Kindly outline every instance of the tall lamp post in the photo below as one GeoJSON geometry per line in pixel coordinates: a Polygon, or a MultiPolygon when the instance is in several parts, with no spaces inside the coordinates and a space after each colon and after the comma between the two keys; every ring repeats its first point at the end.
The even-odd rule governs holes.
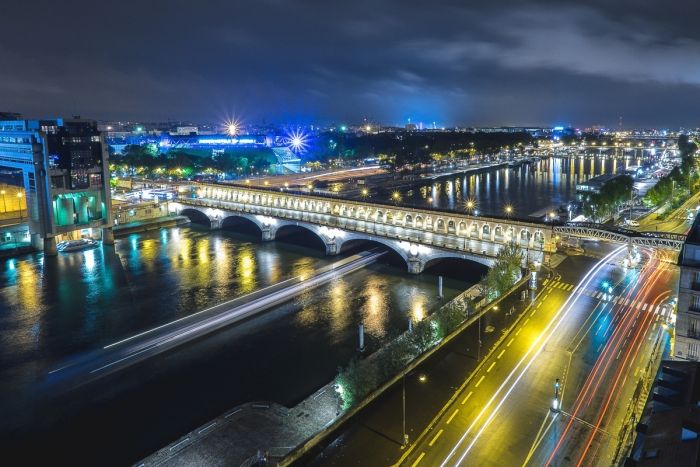
{"type": "MultiPolygon", "coordinates": [[[[22,221],[22,209],[21,202],[23,195],[24,194],[20,191],[17,192],[18,203],[20,215],[20,224],[22,221]]],[[[3,201],[4,199],[4,194],[3,196],[3,201]]]]}
{"type": "MultiPolygon", "coordinates": [[[[409,436],[406,430],[406,382],[405,384],[406,376],[410,376],[410,373],[404,373],[402,377],[402,423],[403,439],[403,443],[402,448],[408,447],[409,442],[409,436]]],[[[425,374],[420,374],[418,378],[420,383],[427,383],[427,378],[425,374]]]]}

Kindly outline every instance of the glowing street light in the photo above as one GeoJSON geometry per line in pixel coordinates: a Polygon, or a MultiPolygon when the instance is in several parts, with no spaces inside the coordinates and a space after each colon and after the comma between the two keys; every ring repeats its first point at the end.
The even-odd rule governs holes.
{"type": "Polygon", "coordinates": [[[469,200],[468,198],[464,204],[464,206],[465,208],[468,213],[472,213],[474,210],[476,206],[476,202],[473,199],[469,198],[469,200]]]}
{"type": "Polygon", "coordinates": [[[505,212],[507,216],[509,216],[513,213],[513,209],[512,205],[506,205],[504,209],[505,212]]]}
{"type": "Polygon", "coordinates": [[[367,197],[369,193],[368,189],[367,188],[363,188],[361,191],[361,195],[364,197],[367,197]]]}
{"type": "Polygon", "coordinates": [[[238,125],[234,122],[229,122],[227,126],[227,130],[230,136],[235,136],[238,130],[238,125]]]}
{"type": "Polygon", "coordinates": [[[394,202],[398,202],[401,200],[401,196],[399,192],[398,191],[394,191],[391,196],[391,197],[394,202]]]}

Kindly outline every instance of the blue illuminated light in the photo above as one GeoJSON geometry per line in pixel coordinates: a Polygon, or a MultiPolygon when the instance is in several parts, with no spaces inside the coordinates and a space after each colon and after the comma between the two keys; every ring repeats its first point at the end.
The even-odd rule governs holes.
{"type": "Polygon", "coordinates": [[[296,153],[302,153],[308,151],[309,141],[309,136],[300,129],[296,129],[287,133],[286,143],[290,150],[296,153]]]}

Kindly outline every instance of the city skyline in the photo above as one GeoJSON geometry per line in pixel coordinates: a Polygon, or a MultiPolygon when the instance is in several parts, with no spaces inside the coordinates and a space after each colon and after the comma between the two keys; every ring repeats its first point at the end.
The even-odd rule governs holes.
{"type": "Polygon", "coordinates": [[[633,2],[590,2],[585,7],[572,2],[507,2],[489,7],[442,1],[439,5],[414,2],[353,3],[340,5],[276,0],[234,6],[213,2],[196,10],[181,2],[141,5],[121,3],[118,8],[104,9],[99,6],[60,6],[47,2],[32,11],[10,4],[0,24],[10,37],[23,39],[2,47],[5,65],[0,77],[0,97],[5,111],[17,111],[29,116],[76,115],[99,119],[220,121],[235,116],[245,120],[304,124],[370,120],[400,125],[410,120],[432,126],[547,125],[594,126],[621,127],[694,127],[700,79],[696,69],[700,39],[692,20],[699,7],[685,1],[672,6],[633,2]],[[34,24],[31,34],[23,34],[25,24],[34,24]]]}

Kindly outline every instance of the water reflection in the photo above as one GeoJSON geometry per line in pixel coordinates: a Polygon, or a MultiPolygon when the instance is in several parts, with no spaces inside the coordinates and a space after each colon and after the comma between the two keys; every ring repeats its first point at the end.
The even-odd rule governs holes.
{"type": "Polygon", "coordinates": [[[406,193],[406,201],[413,204],[464,211],[464,204],[467,199],[473,198],[482,214],[502,214],[505,204],[512,204],[516,215],[525,216],[548,207],[562,205],[575,198],[575,186],[594,176],[610,173],[615,173],[622,168],[626,169],[633,165],[640,165],[644,160],[637,158],[597,158],[580,156],[568,158],[554,157],[517,168],[503,168],[478,174],[468,175],[461,174],[430,181],[415,187],[406,193]]]}

